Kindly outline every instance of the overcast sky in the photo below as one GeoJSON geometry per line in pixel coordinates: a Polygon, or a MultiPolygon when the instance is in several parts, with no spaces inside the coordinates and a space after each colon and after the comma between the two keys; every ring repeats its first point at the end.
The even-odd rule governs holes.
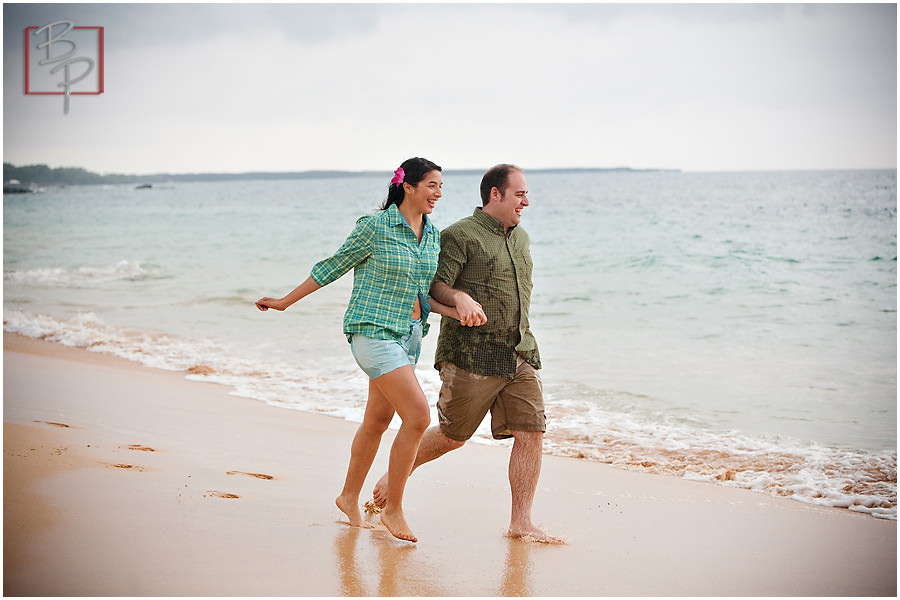
{"type": "Polygon", "coordinates": [[[484,168],[499,162],[514,162],[526,168],[595,167],[671,168],[692,171],[875,168],[897,168],[897,17],[895,4],[860,5],[366,4],[5,4],[4,9],[4,163],[83,167],[101,173],[296,171],[317,169],[390,170],[409,156],[425,156],[447,169],[484,168]],[[104,94],[71,97],[67,115],[61,96],[24,95],[25,28],[60,20],[104,28],[104,94]]]}

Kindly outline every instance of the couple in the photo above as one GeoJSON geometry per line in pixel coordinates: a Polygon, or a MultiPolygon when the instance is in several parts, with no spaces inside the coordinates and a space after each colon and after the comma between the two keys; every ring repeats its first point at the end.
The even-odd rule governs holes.
{"type": "Polygon", "coordinates": [[[528,234],[519,226],[522,210],[529,204],[524,172],[514,165],[500,164],[486,172],[480,186],[483,207],[439,233],[428,217],[441,197],[441,167],[423,158],[410,158],[395,171],[381,212],[360,217],[349,237],[334,255],[315,264],[308,279],[281,299],[263,297],[255,303],[260,310],[283,310],[354,268],[354,285],[343,325],[355,360],[370,379],[365,416],[354,438],[344,488],[335,501],[352,526],[371,528],[362,517],[358,499],[383,435],[396,412],[403,421],[391,448],[388,471],[375,486],[374,502],[383,508],[381,522],[396,538],[417,542],[403,514],[402,499],[407,479],[415,468],[465,444],[490,409],[494,439],[514,438],[508,469],[513,502],[508,536],[528,538],[547,543],[562,543],[531,523],[531,510],[540,471],[545,424],[538,347],[529,327],[528,314],[532,284],[528,234]],[[429,429],[431,411],[414,371],[430,311],[443,315],[435,360],[442,382],[437,407],[440,425],[429,429]]]}

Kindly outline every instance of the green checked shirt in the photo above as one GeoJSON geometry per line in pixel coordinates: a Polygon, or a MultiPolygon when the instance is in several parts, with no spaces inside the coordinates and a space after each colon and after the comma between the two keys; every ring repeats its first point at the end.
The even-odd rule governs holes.
{"type": "Polygon", "coordinates": [[[311,272],[312,279],[322,287],[341,277],[352,268],[354,272],[354,282],[350,300],[343,322],[343,330],[348,338],[357,333],[376,339],[400,339],[409,333],[410,321],[415,299],[419,298],[422,311],[423,335],[428,331],[427,319],[429,314],[428,291],[436,270],[441,236],[426,214],[421,244],[396,205],[391,205],[388,209],[360,217],[350,235],[334,255],[315,264],[311,272]]]}
{"type": "Polygon", "coordinates": [[[442,233],[439,263],[435,279],[466,293],[481,304],[487,318],[487,324],[476,327],[464,327],[455,319],[443,317],[436,351],[435,364],[445,361],[473,374],[513,378],[519,355],[535,368],[541,369],[538,347],[529,325],[529,311],[532,286],[532,261],[529,248],[529,235],[518,225],[506,233],[502,223],[478,207],[473,214],[445,228],[442,233]]]}

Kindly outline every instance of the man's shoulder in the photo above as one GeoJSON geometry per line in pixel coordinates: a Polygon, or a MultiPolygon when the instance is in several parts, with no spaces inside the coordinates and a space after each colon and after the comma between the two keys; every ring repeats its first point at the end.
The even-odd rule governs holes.
{"type": "Polygon", "coordinates": [[[474,215],[468,215],[458,220],[444,228],[444,230],[453,229],[468,229],[478,222],[474,215]]]}
{"type": "Polygon", "coordinates": [[[461,238],[462,237],[473,237],[476,232],[477,221],[472,215],[459,219],[459,220],[445,227],[441,231],[441,235],[445,236],[461,238]]]}

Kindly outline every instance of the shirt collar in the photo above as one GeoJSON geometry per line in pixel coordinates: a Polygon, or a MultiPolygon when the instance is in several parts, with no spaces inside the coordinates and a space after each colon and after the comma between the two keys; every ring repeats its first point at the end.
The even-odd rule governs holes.
{"type": "Polygon", "coordinates": [[[505,227],[500,220],[485,212],[484,212],[482,207],[476,207],[473,215],[477,222],[489,229],[505,237],[506,236],[513,231],[514,227],[510,228],[509,232],[507,232],[505,227]]]}
{"type": "MultiPolygon", "coordinates": [[[[411,228],[403,215],[399,210],[399,207],[395,204],[391,204],[387,209],[390,216],[390,223],[393,225],[403,225],[411,228]]],[[[428,214],[424,215],[425,221],[425,225],[423,231],[423,235],[432,232],[432,224],[428,214]]]]}

